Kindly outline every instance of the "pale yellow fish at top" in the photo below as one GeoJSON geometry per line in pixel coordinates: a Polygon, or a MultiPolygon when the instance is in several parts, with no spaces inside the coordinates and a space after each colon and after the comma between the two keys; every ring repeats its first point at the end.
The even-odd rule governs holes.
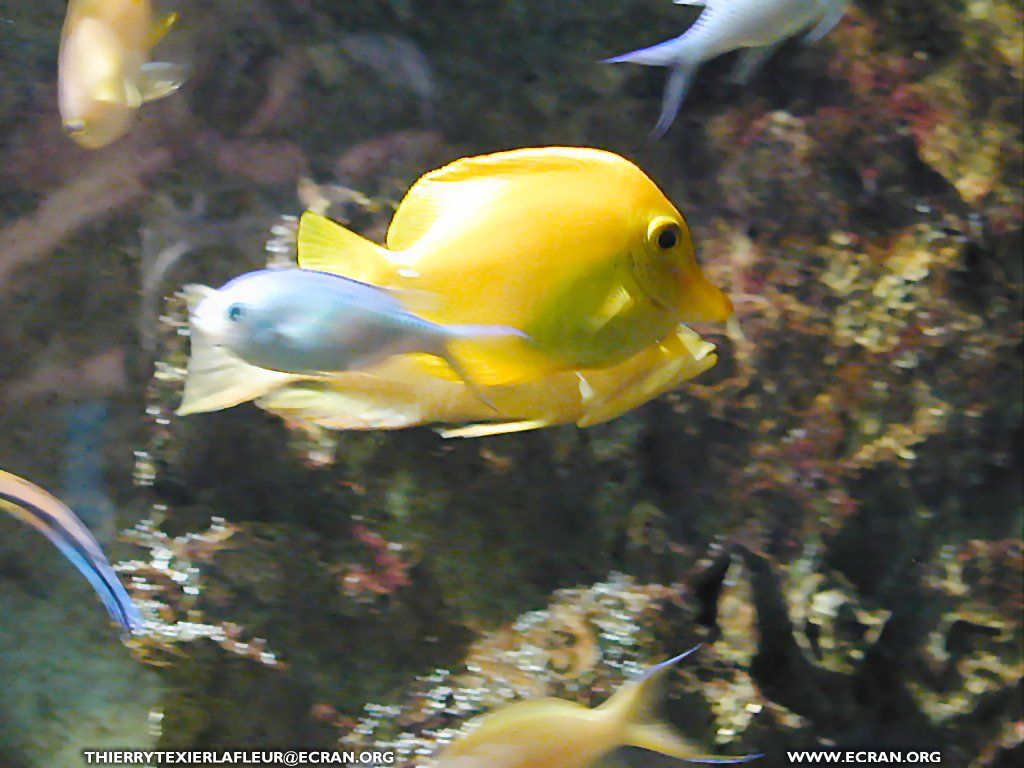
{"type": "MultiPolygon", "coordinates": [[[[687,222],[652,180],[632,162],[610,152],[590,148],[548,147],[520,149],[458,160],[419,179],[402,201],[388,230],[386,246],[377,245],[317,214],[308,212],[301,218],[298,236],[298,256],[300,267],[328,271],[387,288],[426,291],[443,299],[435,309],[422,314],[435,323],[495,324],[520,329],[529,339],[512,340],[501,350],[466,350],[463,363],[474,380],[490,386],[527,382],[553,372],[607,368],[622,362],[671,334],[680,322],[725,321],[733,313],[729,299],[706,279],[696,260],[687,222]]],[[[456,378],[442,362],[431,363],[435,376],[456,378]]]]}
{"type": "Polygon", "coordinates": [[[144,103],[164,97],[178,89],[185,79],[185,68],[176,64],[150,61],[150,52],[176,22],[177,14],[172,13],[155,21],[150,0],[71,0],[63,26],[58,64],[58,97],[61,116],[65,130],[81,146],[92,149],[106,146],[127,132],[138,108],[144,103]]]}
{"type": "Polygon", "coordinates": [[[634,746],[690,762],[717,764],[732,764],[750,761],[761,756],[723,757],[703,756],[680,734],[667,725],[651,719],[651,712],[664,675],[673,665],[693,652],[694,649],[654,666],[637,679],[626,682],[607,701],[593,710],[577,703],[555,698],[522,701],[509,705],[481,718],[470,731],[443,750],[433,768],[587,768],[604,755],[619,747],[634,746]]]}

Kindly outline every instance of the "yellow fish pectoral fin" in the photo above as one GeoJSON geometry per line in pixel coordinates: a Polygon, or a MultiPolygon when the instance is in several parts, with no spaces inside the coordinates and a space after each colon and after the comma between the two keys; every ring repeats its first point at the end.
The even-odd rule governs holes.
{"type": "Polygon", "coordinates": [[[443,438],[472,438],[529,431],[546,427],[551,423],[547,420],[523,420],[520,421],[482,423],[453,428],[438,428],[434,430],[443,438]]]}
{"type": "Polygon", "coordinates": [[[150,62],[142,66],[139,77],[137,87],[140,103],[148,103],[165,97],[173,93],[180,88],[187,78],[187,70],[183,65],[165,62],[150,62]]]}
{"type": "Polygon", "coordinates": [[[597,371],[592,380],[581,377],[593,392],[590,398],[584,398],[585,409],[583,416],[576,422],[579,427],[587,427],[610,420],[695,377],[717,364],[714,345],[705,341],[691,329],[681,325],[674,334],[661,343],[641,352],[622,366],[637,363],[637,375],[626,378],[607,391],[601,391],[600,381],[601,373],[597,371]]]}
{"type": "Polygon", "coordinates": [[[145,43],[147,50],[153,48],[160,43],[179,20],[179,13],[172,12],[167,14],[153,23],[149,32],[145,43]]]}
{"type": "Polygon", "coordinates": [[[297,255],[300,268],[332,273],[364,282],[378,285],[387,281],[395,272],[394,266],[388,257],[386,249],[351,231],[339,224],[315,212],[307,211],[300,218],[297,237],[297,255]]]}

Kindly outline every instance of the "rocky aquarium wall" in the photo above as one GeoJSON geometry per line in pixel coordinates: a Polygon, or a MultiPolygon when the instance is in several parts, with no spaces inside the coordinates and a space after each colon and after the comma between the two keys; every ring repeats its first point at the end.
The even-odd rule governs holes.
{"type": "MultiPolygon", "coordinates": [[[[1024,15],[1011,0],[855,0],[837,27],[814,46],[790,41],[743,87],[731,83],[728,56],[702,67],[675,123],[662,140],[650,140],[665,80],[662,68],[602,64],[601,59],[681,34],[702,9],[655,0],[380,2],[297,0],[179,0],[179,24],[162,45],[191,71],[180,92],[144,108],[130,133],[107,148],[88,152],[66,139],[57,113],[55,65],[65,2],[0,0],[0,466],[54,491],[91,527],[153,624],[123,647],[83,579],[34,531],[5,516],[0,530],[0,764],[17,768],[81,766],[83,748],[395,748],[403,766],[422,765],[475,715],[516,699],[552,695],[594,705],[640,669],[703,642],[669,679],[665,717],[709,754],[766,753],[759,766],[787,766],[785,751],[823,747],[940,749],[945,766],[1017,766],[1023,753],[1022,296],[1024,15]],[[686,214],[705,273],[732,298],[740,328],[700,327],[718,349],[718,365],[677,390],[606,424],[446,441],[429,428],[361,433],[302,429],[247,404],[220,412],[176,417],[188,350],[183,284],[211,284],[292,256],[294,217],[312,205],[379,241],[403,192],[423,173],[455,158],[519,146],[595,145],[633,158],[686,214]]],[[[615,755],[619,765],[673,765],[638,749],[615,755]]]]}

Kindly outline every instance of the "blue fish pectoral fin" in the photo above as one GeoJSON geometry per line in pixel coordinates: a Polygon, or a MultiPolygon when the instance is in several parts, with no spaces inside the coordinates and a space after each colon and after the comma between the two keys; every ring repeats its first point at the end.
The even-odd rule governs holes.
{"type": "Polygon", "coordinates": [[[173,93],[181,87],[187,78],[187,70],[183,65],[166,62],[148,62],[141,67],[137,85],[140,103],[148,103],[165,97],[173,93]]]}
{"type": "Polygon", "coordinates": [[[803,45],[811,45],[819,41],[831,31],[839,22],[845,14],[849,0],[831,0],[825,14],[821,19],[807,34],[802,41],[803,45]]]}
{"type": "Polygon", "coordinates": [[[730,76],[730,80],[733,84],[744,85],[755,75],[779,47],[779,43],[774,43],[770,45],[746,49],[742,51],[730,76]]]}
{"type": "Polygon", "coordinates": [[[16,518],[41,532],[86,578],[103,603],[111,618],[129,633],[142,630],[144,619],[89,530],[65,504],[41,488],[24,479],[0,470],[0,506],[16,518]]]}

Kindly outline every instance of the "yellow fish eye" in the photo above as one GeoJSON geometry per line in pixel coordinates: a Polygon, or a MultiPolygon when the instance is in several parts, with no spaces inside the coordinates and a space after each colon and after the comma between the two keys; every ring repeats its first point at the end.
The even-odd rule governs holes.
{"type": "Polygon", "coordinates": [[[682,229],[676,221],[666,217],[656,217],[650,224],[648,228],[647,239],[652,248],[664,252],[672,251],[683,239],[682,229]]]}

